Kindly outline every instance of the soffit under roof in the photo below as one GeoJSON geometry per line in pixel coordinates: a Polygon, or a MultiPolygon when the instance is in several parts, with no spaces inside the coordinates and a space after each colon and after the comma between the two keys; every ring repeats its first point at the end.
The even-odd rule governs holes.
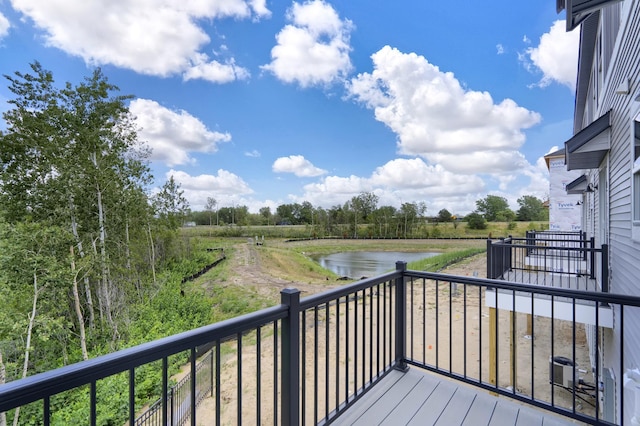
{"type": "Polygon", "coordinates": [[[585,192],[588,184],[586,175],[583,174],[572,182],[568,183],[565,187],[567,194],[581,194],[585,192]]]}
{"type": "Polygon", "coordinates": [[[565,162],[567,166],[567,170],[586,169],[590,169],[597,168],[600,164],[610,148],[611,130],[610,132],[611,122],[610,121],[611,111],[609,111],[565,142],[565,162]]]}
{"type": "Polygon", "coordinates": [[[561,11],[566,9],[566,30],[570,31],[574,29],[584,21],[594,12],[598,11],[609,4],[618,2],[623,0],[556,0],[556,10],[559,14],[561,11]]]}

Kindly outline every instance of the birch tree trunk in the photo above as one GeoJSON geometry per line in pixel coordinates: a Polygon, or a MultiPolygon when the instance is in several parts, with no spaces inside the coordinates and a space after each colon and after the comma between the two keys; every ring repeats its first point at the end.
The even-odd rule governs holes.
{"type": "MultiPolygon", "coordinates": [[[[108,324],[117,333],[116,326],[112,316],[111,297],[111,293],[108,288],[109,284],[106,245],[106,233],[104,207],[102,198],[103,192],[97,177],[96,178],[95,187],[98,212],[99,238],[100,254],[101,282],[102,295],[104,304],[104,308],[108,324]]],[[[95,151],[90,154],[91,161],[97,172],[99,169],[99,165],[97,159],[97,154],[95,151]]]]}
{"type": "Polygon", "coordinates": [[[101,281],[103,289],[103,295],[105,298],[105,307],[107,319],[111,326],[114,326],[111,312],[111,296],[108,287],[109,283],[108,272],[106,248],[106,234],[104,216],[104,212],[102,200],[102,192],[99,184],[96,184],[96,190],[98,209],[99,231],[100,258],[101,270],[101,281]]]}
{"type": "MultiPolygon", "coordinates": [[[[101,284],[98,287],[97,291],[98,307],[100,316],[101,326],[104,326],[105,317],[105,308],[104,303],[105,297],[103,297],[102,293],[104,289],[101,284]]],[[[92,243],[93,253],[96,259],[98,256],[96,242],[96,238],[92,238],[92,243]]]]}
{"type": "MultiPolygon", "coordinates": [[[[89,326],[92,330],[95,326],[94,305],[93,307],[92,294],[90,284],[88,276],[84,276],[84,284],[85,294],[87,306],[89,313],[89,326]]],[[[81,260],[85,257],[85,255],[81,239],[80,239],[77,228],[78,226],[74,211],[75,206],[71,197],[69,201],[71,214],[71,224],[72,232],[76,241],[76,242],[81,260]]]]}
{"type": "Polygon", "coordinates": [[[148,231],[150,247],[151,259],[151,266],[153,278],[153,282],[155,286],[156,283],[155,260],[155,253],[154,244],[151,231],[150,224],[148,224],[148,228],[147,226],[148,231]]]}
{"type": "MultiPolygon", "coordinates": [[[[22,374],[22,378],[25,378],[27,376],[29,361],[29,356],[31,349],[31,340],[33,327],[35,319],[37,312],[37,303],[39,290],[38,287],[37,276],[34,271],[33,278],[34,293],[33,300],[32,311],[29,320],[26,343],[25,354],[22,374]]],[[[18,424],[20,409],[18,406],[15,411],[13,422],[13,426],[17,426],[18,424]]]]}
{"type": "Polygon", "coordinates": [[[80,302],[77,282],[77,278],[79,271],[76,271],[75,262],[75,256],[73,246],[70,247],[71,257],[71,267],[73,275],[73,291],[74,303],[79,325],[80,337],[81,348],[84,361],[88,359],[88,353],[86,345],[86,338],[83,314],[82,313],[80,302]]]}
{"type": "Polygon", "coordinates": [[[125,240],[126,238],[125,244],[126,266],[126,268],[130,270],[131,268],[131,262],[130,245],[129,224],[129,220],[128,215],[125,220],[125,240]]]}

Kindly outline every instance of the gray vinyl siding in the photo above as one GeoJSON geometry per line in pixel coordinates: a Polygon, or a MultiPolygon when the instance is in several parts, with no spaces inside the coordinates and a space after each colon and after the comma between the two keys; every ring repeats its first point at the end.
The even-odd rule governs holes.
{"type": "MultiPolygon", "coordinates": [[[[601,170],[607,170],[607,189],[586,194],[585,205],[585,229],[599,244],[608,242],[610,250],[609,266],[610,276],[610,292],[640,296],[640,243],[633,241],[632,234],[631,144],[632,140],[631,127],[632,114],[638,110],[639,103],[634,99],[640,95],[640,28],[640,0],[626,0],[604,8],[601,12],[598,39],[595,44],[589,84],[582,117],[583,128],[611,109],[611,149],[598,170],[588,170],[587,174],[590,182],[599,182],[598,177],[601,170]],[[627,78],[630,82],[631,93],[627,95],[614,93],[627,78]],[[600,203],[608,207],[608,211],[600,218],[600,203]]],[[[620,398],[622,380],[621,373],[631,368],[640,368],[640,309],[626,309],[624,315],[624,365],[620,366],[621,348],[611,342],[620,342],[620,309],[614,309],[614,331],[600,329],[601,349],[602,358],[600,367],[613,369],[616,385],[616,396],[620,398]]],[[[630,393],[626,391],[624,416],[621,415],[619,401],[616,413],[616,422],[629,422],[634,403],[630,393]]]]}
{"type": "Polygon", "coordinates": [[[614,4],[603,8],[601,13],[603,25],[602,26],[602,34],[603,32],[602,43],[603,69],[605,76],[608,71],[610,65],[610,61],[613,51],[620,23],[620,14],[622,6],[622,3],[614,3],[614,4]]]}
{"type": "MultiPolygon", "coordinates": [[[[593,235],[598,241],[602,233],[600,227],[605,225],[610,249],[610,291],[621,294],[640,295],[640,243],[633,241],[632,234],[631,144],[632,140],[631,127],[632,113],[638,109],[635,99],[640,93],[640,0],[627,0],[602,10],[600,28],[600,44],[596,43],[596,49],[601,49],[601,64],[604,74],[604,87],[597,89],[598,64],[594,64],[591,75],[590,92],[586,98],[584,127],[611,109],[611,148],[601,167],[608,167],[608,191],[604,194],[607,200],[599,200],[597,191],[592,198],[596,204],[585,203],[585,207],[592,208],[593,212],[585,212],[585,216],[595,224],[593,235]],[[608,203],[607,223],[600,222],[598,205],[600,201],[608,203]],[[616,90],[628,77],[631,90],[628,95],[616,94],[616,90]],[[593,99],[596,92],[600,99],[593,99]],[[624,17],[620,11],[628,12],[624,17]]],[[[629,368],[640,368],[640,309],[625,309],[624,314],[624,365],[620,365],[621,348],[613,342],[620,342],[620,309],[616,308],[614,316],[614,328],[612,332],[602,330],[602,368],[612,367],[616,381],[616,397],[621,397],[622,374],[629,368]]],[[[633,406],[632,396],[627,392],[624,403],[625,409],[624,422],[628,424],[633,406]]],[[[598,170],[591,170],[588,175],[592,182],[597,182],[598,170]]],[[[620,404],[618,400],[617,421],[621,421],[620,404]]],[[[595,54],[594,61],[600,56],[595,54]]]]}
{"type": "Polygon", "coordinates": [[[632,240],[631,217],[631,124],[634,99],[637,93],[637,83],[640,79],[640,44],[638,40],[640,32],[640,9],[636,6],[631,8],[631,15],[628,22],[624,23],[618,41],[622,42],[613,60],[608,84],[604,91],[602,113],[612,109],[612,132],[611,149],[609,155],[610,168],[609,173],[609,222],[611,257],[610,265],[612,289],[617,293],[640,295],[640,283],[636,277],[640,277],[640,245],[632,240]],[[632,92],[628,95],[615,94],[615,90],[625,78],[630,78],[632,85],[632,92]]]}

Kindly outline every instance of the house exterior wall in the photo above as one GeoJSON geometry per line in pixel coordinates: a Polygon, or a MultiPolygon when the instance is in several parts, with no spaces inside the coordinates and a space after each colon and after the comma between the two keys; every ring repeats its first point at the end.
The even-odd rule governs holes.
{"type": "MultiPolygon", "coordinates": [[[[611,109],[611,148],[598,168],[586,171],[588,181],[598,185],[596,192],[584,193],[583,224],[587,235],[595,237],[597,245],[608,243],[610,249],[609,272],[610,292],[640,296],[640,238],[634,238],[634,231],[640,237],[640,228],[632,224],[632,167],[633,119],[640,111],[640,102],[635,99],[640,96],[640,0],[626,0],[606,6],[601,10],[600,19],[588,89],[582,116],[574,118],[579,128],[583,128],[611,109]],[[628,94],[615,92],[628,78],[630,90],[628,94]]],[[[622,315],[617,309],[614,313],[614,329],[610,332],[601,330],[598,337],[602,357],[599,368],[613,368],[616,385],[616,423],[629,423],[634,407],[633,392],[625,392],[624,413],[621,413],[620,392],[622,380],[618,372],[640,367],[640,314],[638,310],[629,309],[624,311],[624,349],[613,343],[620,341],[622,315]],[[624,365],[620,366],[621,354],[624,365]]]]}
{"type": "Polygon", "coordinates": [[[550,187],[549,196],[549,230],[554,231],[581,231],[583,227],[581,208],[577,202],[582,200],[582,195],[567,194],[565,186],[583,174],[578,171],[569,171],[566,169],[564,151],[560,155],[555,156],[551,155],[545,157],[548,163],[550,187]]]}

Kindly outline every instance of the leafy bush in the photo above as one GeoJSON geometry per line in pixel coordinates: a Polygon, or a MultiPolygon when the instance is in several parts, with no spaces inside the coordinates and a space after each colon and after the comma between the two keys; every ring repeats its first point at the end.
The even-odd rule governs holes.
{"type": "Polygon", "coordinates": [[[481,215],[478,213],[474,212],[466,216],[467,226],[470,229],[477,229],[481,230],[487,228],[487,224],[485,218],[481,215]]]}

